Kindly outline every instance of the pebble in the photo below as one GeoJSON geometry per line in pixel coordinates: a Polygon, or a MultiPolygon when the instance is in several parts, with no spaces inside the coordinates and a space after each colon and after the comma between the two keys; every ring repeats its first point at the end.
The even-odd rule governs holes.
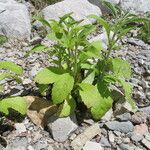
{"type": "Polygon", "coordinates": [[[144,135],[147,131],[148,133],[148,126],[145,124],[139,124],[141,125],[136,125],[134,128],[134,133],[139,133],[137,134],[144,135]]]}
{"type": "Polygon", "coordinates": [[[27,131],[25,125],[22,123],[17,123],[14,125],[16,129],[19,134],[27,131]]]}
{"type": "Polygon", "coordinates": [[[129,121],[125,122],[112,121],[110,122],[105,123],[106,127],[111,130],[118,131],[122,132],[120,133],[125,133],[132,132],[134,128],[133,124],[129,121]]]}
{"type": "Polygon", "coordinates": [[[139,109],[140,111],[146,113],[144,114],[150,115],[150,106],[146,107],[139,109]]]}
{"type": "Polygon", "coordinates": [[[135,150],[134,147],[128,144],[121,143],[119,146],[121,149],[122,150],[135,150]]]}
{"type": "Polygon", "coordinates": [[[86,141],[85,147],[84,145],[83,150],[103,150],[103,149],[99,143],[88,141],[87,143],[86,141]]]}
{"type": "Polygon", "coordinates": [[[106,137],[102,136],[100,142],[101,146],[106,147],[111,147],[111,145],[106,137]]]}
{"type": "Polygon", "coordinates": [[[150,141],[149,141],[145,139],[144,138],[141,142],[146,148],[150,149],[150,141]]]}
{"type": "Polygon", "coordinates": [[[132,114],[131,121],[131,122],[135,124],[140,124],[148,122],[147,121],[147,115],[142,112],[136,112],[133,116],[132,114]]]}
{"type": "Polygon", "coordinates": [[[111,130],[108,134],[109,139],[110,143],[114,143],[115,139],[115,137],[112,131],[111,130]]]}
{"type": "Polygon", "coordinates": [[[51,116],[48,120],[48,124],[47,125],[48,129],[51,133],[54,139],[59,142],[64,142],[68,138],[70,134],[78,128],[75,114],[71,115],[73,116],[69,116],[64,118],[59,118],[55,116],[51,116]]]}
{"type": "Polygon", "coordinates": [[[131,140],[135,142],[138,142],[142,140],[143,138],[143,136],[139,134],[135,133],[131,136],[131,140]]]}
{"type": "Polygon", "coordinates": [[[124,114],[116,116],[116,118],[120,121],[127,121],[131,120],[131,114],[129,113],[124,113],[124,114]]]}

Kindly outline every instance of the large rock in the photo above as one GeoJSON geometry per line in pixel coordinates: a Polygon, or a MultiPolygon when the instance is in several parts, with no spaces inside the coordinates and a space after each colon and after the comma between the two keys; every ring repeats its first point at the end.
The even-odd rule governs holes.
{"type": "Polygon", "coordinates": [[[13,0],[0,0],[0,34],[5,34],[7,36],[11,38],[17,38],[21,40],[22,39],[29,39],[31,30],[30,19],[27,7],[24,5],[17,2],[13,0]]]}
{"type": "Polygon", "coordinates": [[[87,16],[91,14],[95,14],[96,15],[101,16],[101,11],[98,7],[93,5],[94,4],[89,3],[88,0],[64,0],[64,1],[56,3],[57,4],[51,5],[47,7],[42,10],[42,13],[45,19],[49,20],[50,19],[57,19],[62,16],[68,13],[73,12],[73,17],[78,20],[85,19],[85,23],[92,23],[95,21],[92,19],[87,19],[87,16]]]}
{"type": "Polygon", "coordinates": [[[67,139],[71,132],[72,132],[77,129],[78,126],[77,125],[76,117],[77,116],[73,115],[72,116],[64,118],[59,118],[55,116],[50,117],[48,121],[48,125],[47,126],[51,133],[54,139],[59,142],[64,142],[66,139],[67,141],[67,139]]]}
{"type": "Polygon", "coordinates": [[[121,0],[120,5],[124,10],[131,11],[137,13],[144,13],[148,11],[150,11],[150,0],[135,0],[137,1],[133,0],[121,0]]]}

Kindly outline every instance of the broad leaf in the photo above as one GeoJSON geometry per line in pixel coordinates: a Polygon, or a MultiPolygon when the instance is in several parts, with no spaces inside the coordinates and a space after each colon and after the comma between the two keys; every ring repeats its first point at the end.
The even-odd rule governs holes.
{"type": "Polygon", "coordinates": [[[53,83],[58,80],[58,79],[63,72],[64,74],[64,71],[63,70],[56,67],[48,67],[43,69],[36,75],[35,80],[36,82],[40,84],[49,84],[53,83]]]}
{"type": "Polygon", "coordinates": [[[11,98],[6,98],[1,101],[0,102],[0,112],[1,112],[7,115],[9,114],[9,110],[10,108],[15,110],[22,114],[23,115],[25,115],[27,111],[27,105],[24,99],[25,98],[19,97],[9,97],[11,98]]]}
{"type": "Polygon", "coordinates": [[[117,58],[113,58],[115,59],[111,59],[112,65],[112,70],[116,77],[123,77],[129,79],[130,79],[131,75],[131,69],[130,65],[127,61],[117,58]]]}
{"type": "Polygon", "coordinates": [[[60,75],[59,79],[54,83],[52,91],[52,99],[55,104],[57,104],[61,103],[66,99],[67,99],[73,88],[74,83],[74,79],[69,73],[65,73],[65,74],[60,75]]]}
{"type": "Polygon", "coordinates": [[[19,66],[12,62],[6,61],[0,61],[0,69],[3,69],[8,70],[18,75],[22,75],[23,71],[22,67],[19,66]]]}
{"type": "Polygon", "coordinates": [[[90,73],[82,82],[92,84],[95,78],[95,72],[94,71],[90,73]]]}
{"type": "Polygon", "coordinates": [[[58,109],[58,113],[56,113],[60,116],[58,117],[66,117],[70,115],[74,112],[76,107],[76,103],[74,99],[72,98],[69,99],[64,101],[64,103],[60,105],[58,109]]]}
{"type": "Polygon", "coordinates": [[[102,88],[103,93],[100,93],[97,87],[87,83],[82,83],[79,85],[80,87],[81,88],[79,92],[82,99],[82,100],[87,107],[88,108],[90,108],[91,112],[92,115],[94,119],[99,119],[112,107],[112,103],[113,101],[110,96],[108,92],[105,93],[104,87],[103,90],[102,88]]]}
{"type": "Polygon", "coordinates": [[[46,96],[46,93],[48,89],[49,85],[45,84],[38,84],[39,91],[42,96],[46,96]]]}
{"type": "Polygon", "coordinates": [[[133,86],[131,85],[132,84],[123,80],[120,80],[120,82],[124,90],[125,96],[125,97],[128,102],[132,107],[133,111],[136,111],[137,109],[136,105],[133,99],[132,98],[133,86]]]}
{"type": "Polygon", "coordinates": [[[88,108],[90,108],[96,105],[100,102],[101,97],[96,86],[86,83],[82,83],[78,85],[80,86],[80,88],[79,92],[83,102],[87,107],[88,108]]]}

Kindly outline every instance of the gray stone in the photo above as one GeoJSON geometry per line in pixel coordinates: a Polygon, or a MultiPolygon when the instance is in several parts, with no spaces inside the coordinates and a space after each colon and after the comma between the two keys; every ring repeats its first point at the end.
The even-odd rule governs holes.
{"type": "Polygon", "coordinates": [[[139,111],[143,112],[148,115],[150,115],[150,106],[146,107],[139,109],[139,111]]]}
{"type": "Polygon", "coordinates": [[[133,133],[132,137],[131,135],[131,140],[135,142],[138,142],[142,140],[143,138],[143,136],[139,134],[135,133],[133,133]]]}
{"type": "Polygon", "coordinates": [[[100,141],[101,145],[101,146],[106,147],[111,147],[111,146],[107,138],[103,136],[102,136],[100,141]]]}
{"type": "Polygon", "coordinates": [[[35,150],[47,149],[48,145],[48,143],[43,141],[40,141],[40,140],[36,143],[35,144],[35,150]]]}
{"type": "Polygon", "coordinates": [[[8,141],[11,142],[7,145],[6,150],[26,150],[28,145],[28,142],[26,137],[21,137],[23,138],[18,137],[16,138],[12,141],[8,141]]]}
{"type": "Polygon", "coordinates": [[[120,121],[130,121],[131,119],[131,114],[129,113],[124,113],[124,114],[116,116],[116,118],[120,121]]]}
{"type": "Polygon", "coordinates": [[[150,11],[150,1],[148,0],[136,0],[136,3],[135,0],[121,0],[120,5],[124,10],[131,11],[137,13],[144,13],[150,11]]]}
{"type": "Polygon", "coordinates": [[[135,150],[134,147],[128,144],[125,144],[123,143],[118,146],[122,149],[120,150],[135,150]]]}
{"type": "Polygon", "coordinates": [[[57,4],[47,6],[47,7],[42,10],[42,13],[45,19],[49,20],[50,19],[57,19],[68,13],[73,12],[73,17],[78,20],[85,19],[84,23],[93,23],[96,21],[92,19],[87,19],[87,16],[91,14],[95,14],[96,15],[101,16],[101,11],[97,6],[93,5],[92,4],[87,1],[89,0],[64,0],[64,1],[56,3],[57,4]]]}
{"type": "Polygon", "coordinates": [[[53,116],[48,119],[48,123],[47,126],[51,133],[54,139],[59,142],[63,142],[67,139],[70,134],[71,133],[75,130],[76,130],[78,126],[77,125],[76,117],[77,116],[73,115],[72,116],[64,118],[59,118],[55,116],[53,116]]]}
{"type": "Polygon", "coordinates": [[[27,7],[24,4],[18,3],[17,2],[12,0],[8,1],[9,0],[3,1],[5,0],[0,0],[0,34],[3,34],[11,38],[15,38],[14,37],[20,40],[23,39],[29,39],[30,37],[31,27],[30,23],[30,19],[27,7]]]}
{"type": "Polygon", "coordinates": [[[105,123],[106,127],[111,130],[123,132],[121,133],[125,133],[132,132],[134,128],[133,124],[129,121],[125,122],[112,121],[110,122],[105,123]]]}

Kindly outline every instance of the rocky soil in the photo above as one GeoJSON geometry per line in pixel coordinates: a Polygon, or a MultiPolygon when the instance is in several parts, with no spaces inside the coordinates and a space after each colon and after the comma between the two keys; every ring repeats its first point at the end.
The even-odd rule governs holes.
{"type": "MultiPolygon", "coordinates": [[[[33,120],[27,116],[21,122],[11,121],[8,119],[4,119],[4,123],[2,127],[0,127],[0,149],[13,150],[72,150],[70,149],[79,150],[81,149],[86,150],[146,150],[150,149],[150,46],[142,41],[136,38],[136,31],[133,31],[121,41],[122,47],[120,50],[112,53],[112,57],[120,57],[130,62],[132,66],[132,75],[131,82],[134,87],[133,93],[133,97],[137,104],[138,108],[138,112],[132,113],[127,103],[122,103],[120,102],[102,118],[99,122],[95,122],[91,119],[87,118],[79,118],[74,115],[66,118],[57,118],[53,116],[49,117],[45,130],[31,121],[33,120]]],[[[37,12],[36,8],[28,1],[0,0],[0,12],[5,12],[0,14],[0,33],[4,33],[11,39],[0,48],[0,61],[5,60],[12,61],[20,65],[24,68],[24,73],[22,77],[23,83],[18,85],[15,81],[9,80],[6,83],[4,94],[13,96],[20,95],[25,96],[29,95],[34,96],[39,96],[38,91],[33,79],[37,72],[46,66],[50,65],[48,55],[45,53],[36,53],[26,58],[25,55],[33,46],[41,42],[50,45],[52,44],[48,40],[39,36],[40,32],[41,26],[38,22],[32,20],[31,16],[37,12]]],[[[44,8],[41,12],[46,19],[51,18],[57,19],[62,13],[67,13],[72,9],[77,19],[85,18],[88,14],[94,13],[101,16],[104,11],[100,3],[96,0],[93,1],[98,7],[90,3],[86,0],[82,0],[70,1],[66,0],[62,3],[57,3],[44,8]]],[[[149,0],[138,0],[136,4],[138,7],[133,6],[134,2],[126,0],[114,1],[116,0],[110,0],[119,5],[126,10],[130,9],[138,13],[143,13],[148,10],[150,12],[150,4],[149,0]]],[[[100,37],[105,44],[107,40],[102,32],[98,32],[91,36],[91,40],[100,37]]],[[[88,22],[93,22],[93,20],[86,20],[85,23],[88,22]]]]}

